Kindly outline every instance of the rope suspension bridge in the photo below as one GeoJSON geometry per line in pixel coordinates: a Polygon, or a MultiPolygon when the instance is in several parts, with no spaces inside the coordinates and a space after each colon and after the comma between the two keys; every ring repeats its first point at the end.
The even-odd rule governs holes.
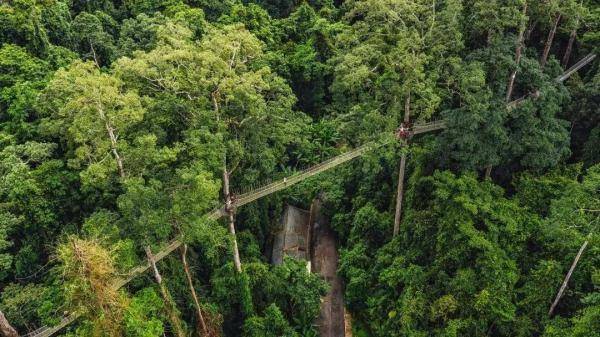
{"type": "MultiPolygon", "coordinates": [[[[554,79],[556,83],[562,83],[580,69],[595,59],[597,55],[592,52],[584,57],[575,64],[565,71],[559,76],[554,79]]],[[[539,97],[539,91],[534,91],[524,96],[519,98],[512,101],[507,104],[507,108],[510,110],[517,107],[527,99],[531,97],[535,98],[539,97]]]]}
{"type": "MultiPolygon", "coordinates": [[[[261,198],[285,189],[325,171],[329,170],[378,148],[386,144],[386,142],[371,142],[322,162],[307,169],[300,171],[281,179],[237,196],[231,201],[234,208],[240,207],[261,198]]],[[[73,322],[84,314],[80,312],[73,312],[62,318],[59,323],[51,327],[44,326],[20,337],[49,337],[73,322]]],[[[421,134],[443,129],[447,126],[444,120],[421,123],[408,128],[407,134],[401,137],[406,139],[421,134]]],[[[114,283],[113,288],[117,290],[125,286],[135,278],[151,268],[150,261],[130,270],[127,277],[119,279],[114,283]]],[[[559,83],[565,80],[578,70],[593,60],[597,55],[589,54],[554,80],[559,83]]],[[[158,262],[168,256],[183,244],[182,240],[174,239],[167,244],[163,249],[153,255],[154,261],[158,262]]],[[[205,219],[214,221],[228,214],[224,204],[222,206],[205,215],[205,219]]],[[[532,94],[506,104],[508,108],[514,107],[532,94]]]]}
{"type": "MultiPolygon", "coordinates": [[[[240,207],[258,199],[282,190],[301,182],[318,174],[336,167],[353,159],[361,156],[386,144],[385,142],[371,142],[339,155],[306,169],[279,180],[263,186],[246,193],[238,195],[233,202],[234,207],[240,207]]],[[[42,327],[21,337],[49,337],[73,322],[80,317],[83,313],[74,312],[65,317],[56,325],[52,327],[42,327]]],[[[151,267],[148,262],[130,270],[127,277],[117,280],[113,286],[116,289],[120,289],[141,274],[145,273],[151,267]]],[[[443,120],[415,125],[411,130],[411,134],[415,135],[443,129],[446,125],[443,120]]],[[[169,255],[184,243],[178,239],[174,239],[168,243],[165,247],[154,255],[156,263],[169,255]]],[[[228,214],[224,205],[205,215],[205,219],[213,221],[216,220],[228,214]]]]}

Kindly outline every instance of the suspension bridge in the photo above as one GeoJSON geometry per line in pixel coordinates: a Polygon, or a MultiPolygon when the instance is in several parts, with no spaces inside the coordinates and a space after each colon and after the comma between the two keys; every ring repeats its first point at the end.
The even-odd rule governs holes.
{"type": "MultiPolygon", "coordinates": [[[[318,174],[338,166],[386,144],[386,142],[372,142],[363,145],[308,168],[281,179],[248,192],[237,196],[233,202],[234,207],[240,207],[256,200],[287,188],[301,182],[318,174]]],[[[42,327],[21,337],[49,337],[73,322],[80,317],[83,313],[74,312],[66,316],[56,325],[52,327],[42,327]]],[[[120,289],[141,274],[145,273],[150,267],[150,263],[145,263],[130,270],[127,277],[117,280],[113,286],[116,289],[120,289]]],[[[415,125],[411,130],[412,135],[416,135],[433,131],[440,130],[446,127],[446,123],[442,120],[415,125]]],[[[154,255],[155,262],[158,262],[180,247],[184,243],[179,239],[174,239],[168,243],[165,247],[154,255]]],[[[205,215],[205,219],[212,221],[217,220],[227,214],[224,204],[222,206],[205,215]]]]}
{"type": "MultiPolygon", "coordinates": [[[[334,157],[309,168],[295,173],[289,176],[237,196],[232,202],[234,207],[240,207],[261,198],[292,186],[318,174],[338,166],[386,144],[385,142],[371,142],[334,157]]],[[[51,327],[44,326],[20,337],[49,337],[73,322],[84,314],[78,312],[74,312],[63,317],[59,323],[51,327]]],[[[409,135],[413,136],[446,128],[446,124],[444,120],[418,124],[410,128],[409,135]]],[[[150,267],[150,263],[145,263],[130,270],[127,277],[119,279],[113,285],[114,289],[119,289],[126,285],[138,276],[146,272],[150,267]]],[[[593,60],[597,55],[589,54],[567,70],[554,80],[560,84],[578,70],[593,60]]],[[[183,244],[182,240],[174,239],[168,243],[165,247],[154,255],[156,263],[169,255],[183,244]]],[[[224,204],[222,206],[205,215],[205,219],[213,221],[225,216],[227,212],[224,204]]],[[[506,104],[509,109],[516,106],[522,101],[531,96],[531,94],[506,104]]]]}

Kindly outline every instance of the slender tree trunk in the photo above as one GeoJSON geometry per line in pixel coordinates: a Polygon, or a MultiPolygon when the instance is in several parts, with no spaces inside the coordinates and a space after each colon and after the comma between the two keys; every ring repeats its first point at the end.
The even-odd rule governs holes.
{"type": "Polygon", "coordinates": [[[492,168],[493,170],[493,165],[487,165],[485,168],[484,178],[486,179],[490,179],[491,178],[492,168]]]}
{"type": "MultiPolygon", "coordinates": [[[[519,32],[515,54],[515,61],[516,65],[514,70],[511,73],[509,77],[509,81],[507,89],[506,98],[506,102],[510,102],[518,68],[520,63],[524,41],[524,35],[526,24],[526,22],[521,25],[519,32]]],[[[525,16],[527,12],[527,2],[524,3],[523,10],[523,16],[525,16]]]]}
{"type": "Polygon", "coordinates": [[[529,26],[526,31],[525,33],[524,40],[525,41],[529,40],[531,35],[537,24],[537,20],[534,20],[529,26]]]}
{"type": "Polygon", "coordinates": [[[226,201],[225,208],[228,214],[229,220],[229,231],[232,237],[233,243],[233,256],[235,268],[238,273],[242,272],[240,257],[237,243],[235,226],[234,219],[234,208],[235,206],[233,202],[230,194],[229,181],[229,174],[227,170],[226,166],[224,166],[223,173],[223,191],[226,201]]]}
{"type": "Polygon", "coordinates": [[[90,41],[89,40],[90,49],[91,47],[92,54],[94,61],[95,64],[97,68],[101,68],[100,67],[97,57],[95,49],[92,42],[90,41]]]}
{"type": "Polygon", "coordinates": [[[232,238],[232,244],[234,265],[237,273],[240,290],[242,312],[244,316],[251,316],[253,313],[253,307],[252,296],[247,275],[242,272],[242,267],[237,243],[234,219],[235,205],[231,195],[229,186],[230,186],[229,174],[227,170],[226,163],[223,168],[223,192],[226,199],[225,208],[229,218],[229,231],[232,238]]]}
{"type": "Polygon", "coordinates": [[[551,317],[566,288],[573,272],[576,267],[581,256],[583,252],[588,244],[588,239],[582,245],[579,250],[560,288],[549,310],[548,315],[551,317]]]}
{"type": "Polygon", "coordinates": [[[110,140],[111,146],[111,150],[116,160],[119,173],[120,177],[123,178],[125,177],[125,172],[122,158],[119,153],[117,149],[117,137],[114,132],[114,128],[106,116],[101,106],[98,106],[98,111],[101,119],[104,123],[110,140]]]}
{"type": "Polygon", "coordinates": [[[394,222],[393,236],[395,237],[399,232],[400,223],[401,219],[402,203],[403,199],[403,190],[406,160],[407,155],[404,152],[401,156],[398,179],[397,191],[396,206],[394,222]]]}
{"type": "Polygon", "coordinates": [[[575,39],[576,39],[577,32],[577,28],[579,21],[578,19],[575,26],[575,28],[571,31],[570,35],[566,50],[562,60],[562,64],[563,68],[567,68],[571,54],[575,39]]]}
{"type": "MultiPolygon", "coordinates": [[[[395,213],[393,234],[394,238],[399,232],[401,217],[403,194],[404,181],[406,162],[406,153],[401,154],[401,159],[399,169],[397,191],[395,213]]],[[[403,122],[407,128],[410,121],[410,110],[411,98],[410,93],[406,96],[405,105],[405,112],[403,122]]]]}
{"type": "Polygon", "coordinates": [[[165,304],[165,308],[170,321],[174,330],[175,335],[178,337],[186,337],[184,332],[174,304],[166,287],[162,282],[162,278],[156,266],[156,262],[154,256],[151,251],[149,247],[145,247],[146,254],[149,262],[153,270],[154,276],[156,281],[158,285],[165,304]]]}
{"type": "MultiPolygon", "coordinates": [[[[511,99],[514,87],[515,80],[522,55],[522,51],[524,44],[527,20],[520,25],[515,52],[515,67],[509,76],[506,95],[505,99],[508,104],[511,99]]],[[[484,179],[490,179],[493,167],[494,166],[490,164],[485,167],[484,179]]],[[[525,17],[527,13],[527,2],[525,2],[522,11],[523,17],[525,17]]],[[[528,36],[531,32],[532,28],[528,30],[528,36]]]]}
{"type": "Polygon", "coordinates": [[[188,247],[187,244],[183,244],[181,251],[181,256],[188,285],[190,289],[194,303],[197,312],[198,320],[202,333],[201,335],[206,337],[210,335],[206,325],[201,309],[199,301],[194,287],[193,282],[191,275],[189,266],[187,262],[187,251],[188,247]]]}
{"type": "Polygon", "coordinates": [[[119,174],[121,178],[125,178],[125,172],[124,168],[123,161],[117,149],[117,139],[114,134],[114,130],[111,125],[107,122],[106,124],[106,128],[109,134],[110,139],[111,143],[111,148],[114,156],[117,163],[119,174]]]}
{"type": "Polygon", "coordinates": [[[553,25],[553,26],[550,31],[547,38],[542,56],[540,62],[542,69],[545,65],[547,61],[552,43],[559,23],[561,18],[561,14],[558,14],[555,19],[553,25]]]}
{"type": "Polygon", "coordinates": [[[0,336],[3,337],[19,337],[19,335],[17,331],[12,327],[4,315],[2,311],[0,311],[0,336]]]}

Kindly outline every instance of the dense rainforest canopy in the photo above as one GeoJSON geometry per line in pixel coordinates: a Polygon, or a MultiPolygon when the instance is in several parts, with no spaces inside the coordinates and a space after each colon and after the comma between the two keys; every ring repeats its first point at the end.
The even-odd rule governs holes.
{"type": "MultiPolygon", "coordinates": [[[[318,195],[337,238],[346,307],[352,318],[353,332],[356,337],[494,336],[600,337],[600,62],[597,57],[562,82],[554,79],[586,55],[600,52],[600,3],[591,0],[0,0],[0,311],[22,336],[77,312],[81,317],[56,333],[62,336],[192,336],[303,337],[318,336],[314,322],[329,284],[292,257],[275,267],[268,262],[273,240],[285,203],[307,208],[318,195]],[[289,175],[370,141],[385,144],[346,164],[237,209],[234,219],[215,220],[205,216],[234,194],[289,175]],[[178,237],[184,245],[118,290],[113,285],[178,237]],[[446,128],[404,141],[391,136],[404,120],[415,124],[444,120],[446,128]],[[400,156],[406,164],[402,213],[398,234],[393,236],[400,156]],[[555,306],[550,308],[571,266],[567,285],[555,306]]],[[[0,326],[0,336],[12,336],[0,326]]]]}

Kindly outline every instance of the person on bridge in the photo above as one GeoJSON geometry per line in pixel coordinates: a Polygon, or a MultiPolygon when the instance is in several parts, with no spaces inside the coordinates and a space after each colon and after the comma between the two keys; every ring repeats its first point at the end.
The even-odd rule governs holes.
{"type": "Polygon", "coordinates": [[[402,122],[400,126],[396,131],[396,137],[399,139],[407,140],[410,136],[410,125],[403,123],[402,122]]]}

